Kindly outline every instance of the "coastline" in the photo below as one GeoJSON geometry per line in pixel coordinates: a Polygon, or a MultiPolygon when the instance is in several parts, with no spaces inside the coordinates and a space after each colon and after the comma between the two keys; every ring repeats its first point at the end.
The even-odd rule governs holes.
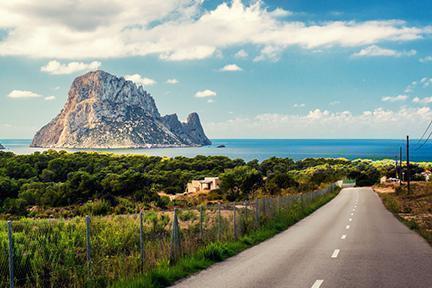
{"type": "Polygon", "coordinates": [[[109,146],[96,146],[92,147],[70,146],[45,146],[29,145],[29,148],[52,149],[59,150],[69,149],[84,150],[104,149],[108,150],[129,149],[147,149],[170,148],[182,148],[197,147],[210,146],[208,145],[191,145],[157,144],[145,144],[147,145],[125,146],[117,146],[113,147],[109,146]]]}
{"type": "MultiPolygon", "coordinates": [[[[262,161],[272,157],[285,158],[290,158],[295,160],[299,160],[307,158],[346,158],[351,160],[356,159],[369,159],[373,160],[394,159],[399,153],[399,148],[405,144],[403,139],[211,139],[212,144],[207,146],[162,147],[140,148],[136,147],[132,148],[111,148],[107,149],[101,148],[88,149],[84,148],[30,148],[31,139],[0,139],[0,142],[7,148],[1,151],[8,151],[18,154],[31,154],[35,152],[41,152],[51,149],[58,150],[65,150],[69,152],[92,152],[122,154],[133,154],[166,157],[186,157],[191,158],[198,155],[211,156],[224,156],[233,159],[242,159],[246,161],[250,161],[255,159],[262,161]],[[224,148],[216,148],[220,145],[224,145],[224,148]]],[[[432,162],[432,144],[427,143],[421,153],[417,153],[413,150],[411,155],[412,161],[419,162],[432,162]]]]}

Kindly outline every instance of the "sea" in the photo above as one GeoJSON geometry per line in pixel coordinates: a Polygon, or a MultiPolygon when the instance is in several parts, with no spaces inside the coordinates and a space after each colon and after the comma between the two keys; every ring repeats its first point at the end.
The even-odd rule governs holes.
{"type": "MultiPolygon", "coordinates": [[[[321,157],[325,158],[370,159],[374,160],[385,159],[396,159],[399,155],[400,146],[403,148],[403,156],[405,159],[405,140],[399,139],[211,139],[212,145],[203,147],[175,148],[133,149],[58,149],[61,150],[66,150],[70,152],[83,151],[105,152],[119,154],[143,154],[148,155],[174,157],[178,156],[193,157],[197,155],[222,155],[234,159],[238,158],[248,161],[255,159],[262,161],[271,157],[276,157],[291,158],[295,160],[300,160],[306,158],[316,158],[321,157]]],[[[29,154],[38,151],[43,151],[48,149],[36,148],[30,148],[31,139],[0,139],[0,143],[6,147],[6,151],[10,151],[16,154],[29,154]]],[[[432,143],[428,142],[421,147],[422,141],[415,140],[411,140],[410,145],[410,159],[413,161],[432,161],[432,143]]]]}

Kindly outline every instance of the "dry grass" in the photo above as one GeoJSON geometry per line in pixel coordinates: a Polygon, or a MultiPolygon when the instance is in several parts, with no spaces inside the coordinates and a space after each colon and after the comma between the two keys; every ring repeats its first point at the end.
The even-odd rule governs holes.
{"type": "Polygon", "coordinates": [[[410,228],[417,231],[432,245],[432,182],[414,182],[412,185],[411,193],[408,193],[406,186],[399,187],[399,184],[394,184],[378,185],[374,187],[374,191],[378,192],[384,203],[387,208],[396,215],[410,228]]]}

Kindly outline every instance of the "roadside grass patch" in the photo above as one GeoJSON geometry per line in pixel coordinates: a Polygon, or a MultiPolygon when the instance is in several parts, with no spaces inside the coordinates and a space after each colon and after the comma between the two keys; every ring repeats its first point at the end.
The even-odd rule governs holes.
{"type": "Polygon", "coordinates": [[[418,182],[412,185],[411,193],[407,192],[406,187],[397,187],[395,193],[378,193],[384,205],[391,213],[411,230],[415,231],[428,241],[432,246],[432,192],[431,194],[432,183],[426,182],[422,183],[418,182]]]}

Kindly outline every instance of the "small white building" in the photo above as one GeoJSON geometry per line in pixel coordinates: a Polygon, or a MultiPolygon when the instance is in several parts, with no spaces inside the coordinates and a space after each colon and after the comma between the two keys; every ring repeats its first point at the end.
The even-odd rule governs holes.
{"type": "Polygon", "coordinates": [[[429,170],[422,172],[421,175],[426,179],[424,180],[428,182],[430,181],[431,175],[432,174],[431,171],[427,171],[429,170]]]}
{"type": "Polygon", "coordinates": [[[220,183],[220,179],[217,177],[206,177],[202,180],[193,180],[187,184],[187,188],[186,191],[187,193],[208,192],[219,188],[220,183]]]}

